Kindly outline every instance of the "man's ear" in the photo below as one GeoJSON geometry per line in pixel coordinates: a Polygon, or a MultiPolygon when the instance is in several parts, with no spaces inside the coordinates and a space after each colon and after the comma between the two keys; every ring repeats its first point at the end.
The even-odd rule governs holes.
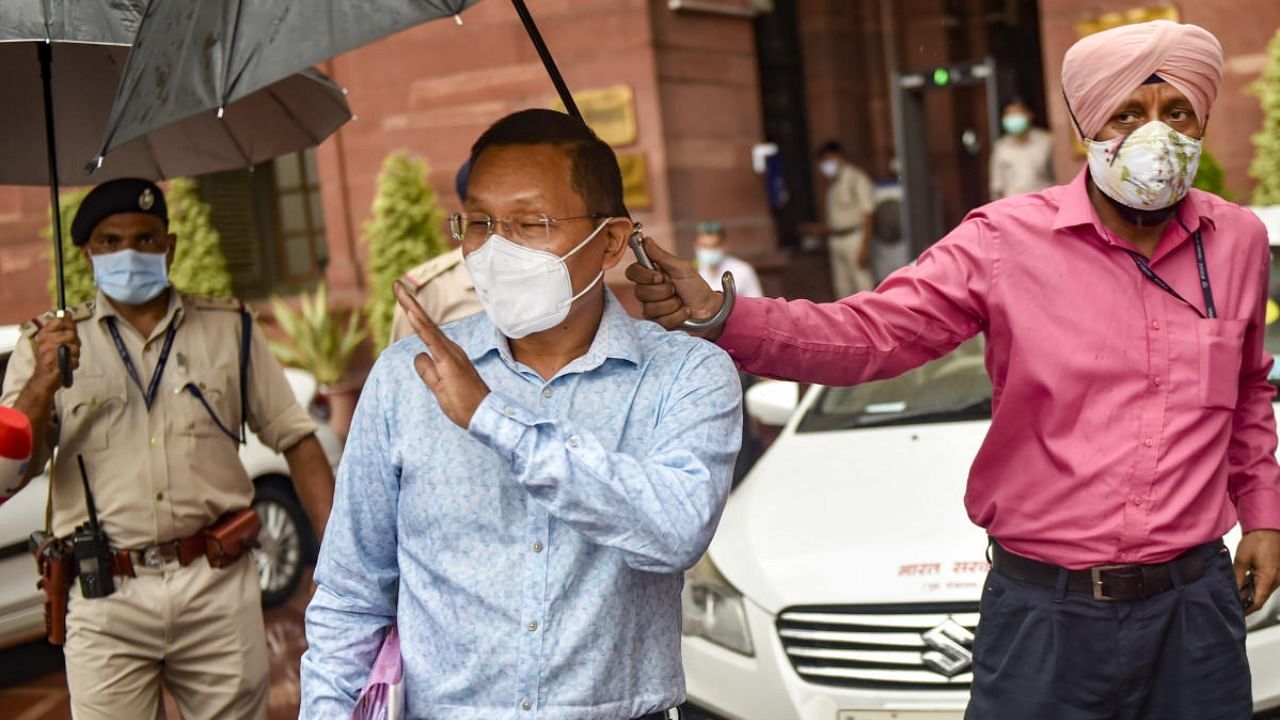
{"type": "Polygon", "coordinates": [[[627,218],[619,218],[610,222],[603,232],[606,236],[607,240],[602,266],[605,271],[617,265],[628,248],[627,239],[635,227],[635,223],[627,218]]]}

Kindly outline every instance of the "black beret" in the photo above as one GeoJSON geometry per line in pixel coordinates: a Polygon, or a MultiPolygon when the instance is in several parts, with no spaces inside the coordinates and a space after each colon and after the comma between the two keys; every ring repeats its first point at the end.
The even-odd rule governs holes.
{"type": "Polygon", "coordinates": [[[163,191],[155,184],[147,180],[134,178],[122,178],[103,183],[95,187],[83,200],[71,225],[71,236],[75,246],[83,246],[88,242],[93,230],[100,222],[113,215],[123,213],[144,213],[158,217],[168,225],[167,207],[163,191]]]}

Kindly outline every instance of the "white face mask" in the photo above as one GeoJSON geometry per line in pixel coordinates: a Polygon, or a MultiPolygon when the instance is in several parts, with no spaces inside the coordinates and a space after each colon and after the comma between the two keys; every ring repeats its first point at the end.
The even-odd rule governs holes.
{"type": "Polygon", "coordinates": [[[819,168],[822,175],[829,179],[833,179],[838,175],[840,167],[839,162],[833,159],[829,159],[820,162],[819,168]]]}
{"type": "Polygon", "coordinates": [[[573,303],[598,283],[603,276],[603,270],[577,294],[573,292],[571,276],[564,260],[590,243],[613,218],[607,218],[587,237],[563,256],[522,246],[495,233],[477,250],[466,256],[465,261],[482,304],[491,321],[507,338],[518,339],[552,328],[565,320],[573,303]]]}
{"type": "Polygon", "coordinates": [[[1101,191],[1114,200],[1126,206],[1141,210],[1158,210],[1172,206],[1186,196],[1196,177],[1202,150],[1202,141],[1178,132],[1163,122],[1153,121],[1142,126],[1127,136],[1103,141],[1086,139],[1090,176],[1101,191]]]}

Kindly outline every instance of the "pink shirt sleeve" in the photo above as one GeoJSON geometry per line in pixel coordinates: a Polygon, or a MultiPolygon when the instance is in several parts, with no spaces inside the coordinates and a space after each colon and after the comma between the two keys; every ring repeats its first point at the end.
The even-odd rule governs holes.
{"type": "Polygon", "coordinates": [[[862,292],[836,302],[819,304],[804,300],[741,298],[717,343],[731,355],[742,370],[761,376],[840,386],[891,377],[943,355],[986,327],[988,314],[987,299],[996,267],[993,236],[984,217],[971,217],[919,257],[917,263],[895,272],[873,292],[862,292]]]}
{"type": "Polygon", "coordinates": [[[1277,465],[1273,460],[1277,447],[1277,436],[1272,399],[1276,391],[1267,378],[1274,359],[1264,350],[1265,319],[1270,261],[1270,251],[1264,230],[1260,226],[1256,229],[1261,238],[1252,244],[1251,251],[1261,256],[1250,266],[1256,268],[1254,302],[1243,342],[1238,401],[1233,420],[1231,440],[1228,449],[1228,489],[1236,508],[1243,532],[1261,529],[1280,529],[1280,479],[1277,475],[1277,465]]]}

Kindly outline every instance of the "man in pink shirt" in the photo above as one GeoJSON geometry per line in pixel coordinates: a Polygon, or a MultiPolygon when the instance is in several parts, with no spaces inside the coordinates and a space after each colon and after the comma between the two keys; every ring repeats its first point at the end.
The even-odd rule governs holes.
{"type": "MultiPolygon", "coordinates": [[[[1248,210],[1192,189],[1202,137],[1222,76],[1222,49],[1215,37],[1197,26],[1161,21],[1111,29],[1083,39],[1066,53],[1062,75],[1063,93],[1090,160],[1070,184],[1002,200],[976,210],[910,267],[893,274],[877,289],[830,303],[742,298],[722,328],[708,333],[747,373],[834,385],[849,385],[893,376],[947,353],[978,332],[987,336],[986,365],[994,387],[992,427],[972,466],[966,496],[967,513],[992,537],[993,569],[984,588],[968,718],[1008,720],[1070,718],[1249,719],[1251,706],[1243,613],[1257,611],[1273,592],[1280,564],[1280,467],[1263,335],[1270,252],[1264,227],[1248,210]],[[1244,532],[1233,565],[1221,538],[1238,520],[1244,532]]],[[[628,268],[646,315],[667,327],[713,316],[721,302],[686,262],[646,243],[662,272],[628,268]]]]}

